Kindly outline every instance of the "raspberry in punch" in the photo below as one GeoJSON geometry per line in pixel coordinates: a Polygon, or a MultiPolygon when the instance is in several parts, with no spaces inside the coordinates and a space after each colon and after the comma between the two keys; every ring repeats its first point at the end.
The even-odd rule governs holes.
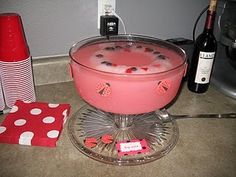
{"type": "Polygon", "coordinates": [[[95,69],[113,73],[122,74],[126,73],[135,74],[146,74],[157,73],[169,70],[177,65],[182,62],[182,59],[172,52],[170,50],[149,44],[141,43],[136,43],[128,45],[123,42],[110,42],[112,43],[90,45],[89,47],[86,47],[73,54],[75,58],[78,57],[80,58],[80,62],[84,65],[95,69]]]}
{"type": "Polygon", "coordinates": [[[2,83],[3,93],[4,93],[6,105],[11,108],[14,104],[16,100],[35,101],[35,94],[32,69],[31,58],[27,42],[25,36],[22,21],[20,15],[15,13],[2,13],[0,16],[0,72],[2,83]]]}

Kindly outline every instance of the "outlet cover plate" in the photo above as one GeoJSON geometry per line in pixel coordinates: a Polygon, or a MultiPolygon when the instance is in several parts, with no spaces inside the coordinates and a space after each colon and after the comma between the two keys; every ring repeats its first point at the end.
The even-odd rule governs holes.
{"type": "Polygon", "coordinates": [[[115,12],[116,0],[98,0],[98,18],[97,23],[98,21],[97,26],[97,28],[100,29],[100,16],[105,15],[106,10],[107,11],[111,12],[111,10],[115,12]]]}

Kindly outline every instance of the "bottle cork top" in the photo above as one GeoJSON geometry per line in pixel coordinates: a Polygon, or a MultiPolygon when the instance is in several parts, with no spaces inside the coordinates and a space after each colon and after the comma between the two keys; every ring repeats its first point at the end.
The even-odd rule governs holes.
{"type": "Polygon", "coordinates": [[[218,0],[210,0],[210,5],[208,10],[212,12],[216,11],[217,1],[218,0]]]}

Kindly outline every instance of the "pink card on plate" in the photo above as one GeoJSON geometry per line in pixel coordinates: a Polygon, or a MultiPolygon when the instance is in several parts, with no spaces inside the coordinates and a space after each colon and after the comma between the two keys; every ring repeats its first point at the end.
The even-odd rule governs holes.
{"type": "Polygon", "coordinates": [[[117,142],[116,147],[116,148],[118,152],[118,156],[123,156],[130,155],[141,154],[149,152],[150,149],[145,139],[140,140],[136,139],[132,139],[134,140],[126,141],[117,142]]]}

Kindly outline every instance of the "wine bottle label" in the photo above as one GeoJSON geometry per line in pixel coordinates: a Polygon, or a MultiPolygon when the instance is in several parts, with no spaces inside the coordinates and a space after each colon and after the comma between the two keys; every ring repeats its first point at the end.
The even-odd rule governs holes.
{"type": "Polygon", "coordinates": [[[205,84],[209,83],[210,79],[211,69],[212,71],[213,62],[215,54],[215,52],[200,52],[199,57],[198,63],[197,70],[195,78],[195,83],[201,84],[205,84]]]}

